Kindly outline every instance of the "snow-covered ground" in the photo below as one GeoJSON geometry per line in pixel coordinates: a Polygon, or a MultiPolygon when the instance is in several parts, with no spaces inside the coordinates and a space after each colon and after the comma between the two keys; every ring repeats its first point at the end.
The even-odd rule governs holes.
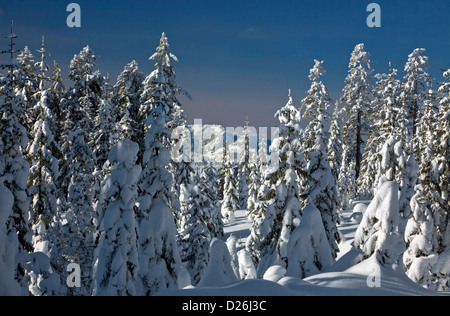
{"type": "MultiPolygon", "coordinates": [[[[329,268],[326,272],[314,275],[305,279],[290,277],[282,277],[276,282],[258,279],[234,282],[217,287],[191,287],[181,290],[162,291],[158,295],[171,296],[403,296],[408,295],[429,296],[434,295],[438,293],[426,290],[409,279],[404,272],[402,267],[394,265],[387,267],[381,266],[376,259],[369,258],[357,264],[353,263],[360,253],[351,246],[356,230],[361,219],[357,214],[348,211],[343,213],[343,220],[339,227],[343,241],[339,245],[340,252],[334,265],[329,268]]],[[[237,211],[235,223],[225,225],[225,240],[232,235],[238,238],[238,250],[245,245],[245,240],[249,233],[250,223],[246,220],[245,211],[237,211]]]]}

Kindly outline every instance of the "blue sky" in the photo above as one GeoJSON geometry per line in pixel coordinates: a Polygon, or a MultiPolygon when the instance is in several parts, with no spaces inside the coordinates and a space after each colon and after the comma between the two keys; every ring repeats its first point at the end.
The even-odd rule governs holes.
{"type": "MultiPolygon", "coordinates": [[[[22,48],[26,45],[35,52],[40,46],[41,36],[45,35],[48,49],[52,54],[50,61],[56,59],[66,75],[71,58],[88,44],[99,57],[97,65],[99,70],[115,79],[126,64],[135,59],[144,73],[148,74],[153,68],[153,63],[148,60],[155,50],[162,32],[168,36],[172,51],[181,61],[174,65],[179,84],[189,91],[194,100],[181,99],[190,122],[199,117],[206,123],[215,123],[231,126],[241,126],[247,115],[252,126],[277,126],[273,113],[287,102],[288,88],[292,89],[295,103],[299,104],[309,86],[308,75],[314,59],[324,60],[327,73],[323,78],[333,99],[339,98],[348,69],[349,56],[356,44],[365,43],[374,63],[375,73],[387,71],[389,60],[401,72],[409,54],[417,47],[427,48],[432,76],[441,81],[441,68],[450,68],[450,24],[448,20],[450,0],[414,0],[338,0],[177,0],[126,1],[108,0],[49,1],[12,0],[0,5],[0,32],[6,35],[9,31],[9,20],[15,20],[15,32],[20,36],[17,47],[22,48]],[[366,24],[366,6],[374,1],[381,6],[382,27],[371,29],[366,24]],[[69,14],[65,9],[70,2],[77,2],[81,7],[82,28],[67,28],[66,19],[69,14]]],[[[6,49],[8,43],[4,39],[0,49],[6,49]]]]}

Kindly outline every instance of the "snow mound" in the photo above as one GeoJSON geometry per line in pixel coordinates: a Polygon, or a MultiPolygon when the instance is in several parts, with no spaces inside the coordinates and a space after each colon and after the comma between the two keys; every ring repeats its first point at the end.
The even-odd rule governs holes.
{"type": "Polygon", "coordinates": [[[369,206],[364,203],[358,203],[354,206],[353,211],[353,212],[349,220],[349,221],[354,222],[361,222],[362,218],[368,207],[369,206]]]}
{"type": "Polygon", "coordinates": [[[323,288],[316,294],[344,296],[434,296],[438,293],[427,290],[410,280],[406,275],[404,271],[404,267],[399,265],[390,265],[384,266],[379,263],[375,254],[368,259],[342,272],[332,272],[324,273],[307,278],[303,280],[323,288]]]}
{"type": "Polygon", "coordinates": [[[383,267],[374,256],[343,272],[331,272],[318,274],[303,280],[295,277],[283,277],[278,282],[274,282],[267,280],[245,280],[220,286],[215,286],[200,288],[189,288],[182,290],[167,290],[159,292],[157,295],[164,296],[184,296],[188,297],[197,296],[257,296],[262,297],[285,296],[436,296],[436,293],[423,288],[410,280],[403,271],[403,267],[399,266],[391,266],[383,267]]]}
{"type": "Polygon", "coordinates": [[[201,280],[198,285],[200,287],[208,287],[215,286],[232,283],[237,281],[236,275],[232,267],[232,262],[230,254],[227,245],[224,241],[215,238],[211,241],[210,250],[210,260],[201,280]]]}
{"type": "Polygon", "coordinates": [[[278,265],[273,265],[275,266],[271,266],[264,274],[263,279],[268,280],[274,282],[276,282],[283,278],[286,274],[287,271],[285,267],[278,265]]]}
{"type": "Polygon", "coordinates": [[[256,297],[279,296],[298,296],[299,292],[290,289],[277,283],[265,280],[245,280],[222,286],[199,288],[190,288],[182,290],[168,290],[162,291],[157,294],[159,296],[184,296],[188,297],[199,296],[230,296],[245,297],[252,296],[256,297]]]}

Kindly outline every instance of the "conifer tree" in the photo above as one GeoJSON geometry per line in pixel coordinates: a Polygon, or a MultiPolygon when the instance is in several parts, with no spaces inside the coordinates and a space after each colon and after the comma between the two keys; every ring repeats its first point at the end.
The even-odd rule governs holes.
{"type": "Polygon", "coordinates": [[[347,210],[351,205],[351,204],[356,197],[356,183],[355,179],[354,162],[349,161],[349,148],[344,144],[343,149],[342,164],[339,172],[338,189],[340,199],[340,203],[339,205],[341,210],[347,210]]]}
{"type": "Polygon", "coordinates": [[[288,266],[288,260],[287,245],[291,234],[295,227],[295,223],[301,218],[301,211],[300,190],[297,173],[294,167],[295,163],[294,154],[292,147],[293,141],[299,133],[299,123],[300,117],[299,110],[295,107],[290,92],[288,103],[274,115],[280,120],[279,137],[272,142],[271,150],[279,151],[279,163],[277,167],[269,171],[267,175],[271,186],[269,195],[271,198],[267,205],[267,209],[264,216],[264,221],[261,226],[261,240],[258,245],[260,257],[260,261],[258,267],[258,275],[262,275],[271,265],[278,264],[288,266]]]}
{"type": "Polygon", "coordinates": [[[133,61],[125,66],[123,72],[117,77],[117,82],[114,86],[112,94],[112,102],[119,110],[121,114],[118,118],[120,139],[128,139],[139,144],[141,153],[138,155],[142,157],[142,153],[145,149],[143,140],[145,124],[139,112],[140,106],[140,99],[143,88],[143,82],[145,77],[139,69],[137,62],[133,60],[133,61]]]}
{"type": "Polygon", "coordinates": [[[31,133],[31,141],[27,149],[28,154],[28,158],[31,164],[28,193],[31,199],[31,213],[33,233],[33,246],[35,252],[42,252],[49,256],[51,245],[49,241],[49,230],[53,220],[57,213],[57,201],[59,194],[56,186],[59,175],[59,163],[57,157],[61,152],[59,146],[54,136],[57,132],[57,127],[56,120],[49,104],[50,95],[50,91],[45,88],[45,82],[50,80],[46,75],[48,68],[45,62],[47,54],[43,41],[42,47],[40,51],[41,55],[41,60],[39,64],[40,74],[39,90],[35,97],[40,99],[31,110],[34,123],[31,133]]]}
{"type": "Polygon", "coordinates": [[[138,294],[136,290],[136,284],[139,269],[138,250],[138,234],[135,207],[137,200],[137,183],[142,169],[136,163],[139,146],[133,142],[126,140],[120,142],[111,149],[107,163],[110,167],[110,174],[106,176],[103,182],[103,189],[106,194],[106,208],[99,227],[100,237],[95,253],[93,279],[93,295],[105,296],[132,296],[138,294]]]}
{"type": "Polygon", "coordinates": [[[25,115],[25,103],[21,94],[17,94],[14,90],[14,86],[21,84],[25,84],[25,79],[15,75],[19,67],[14,62],[14,54],[18,51],[14,50],[16,35],[11,27],[11,33],[6,37],[11,40],[10,49],[4,52],[11,55],[10,63],[2,66],[3,69],[8,69],[7,76],[1,79],[0,108],[0,132],[1,136],[0,149],[0,176],[5,186],[14,195],[14,203],[12,207],[12,217],[8,219],[8,231],[12,233],[14,228],[19,241],[19,247],[18,251],[32,251],[31,238],[29,222],[29,200],[26,192],[30,166],[24,157],[24,149],[26,148],[28,141],[27,131],[23,124],[26,122],[25,115]]]}
{"type": "MultiPolygon", "coordinates": [[[[82,286],[79,288],[72,288],[73,294],[80,295],[88,295],[91,284],[91,271],[93,259],[95,224],[97,220],[94,208],[94,200],[95,192],[92,188],[93,183],[95,183],[94,171],[95,167],[95,157],[92,151],[86,142],[88,135],[84,130],[77,130],[69,133],[69,145],[72,150],[67,153],[65,157],[66,161],[70,162],[68,173],[68,192],[66,200],[66,207],[59,210],[61,237],[60,243],[64,246],[57,250],[63,253],[55,253],[55,256],[61,256],[65,259],[66,263],[76,263],[80,265],[81,269],[82,286]]],[[[67,277],[67,271],[63,275],[67,277]]]]}
{"type": "Polygon", "coordinates": [[[332,117],[330,126],[329,135],[329,140],[327,145],[328,147],[328,161],[332,171],[332,173],[338,183],[339,177],[339,171],[341,167],[342,163],[342,156],[343,152],[342,145],[342,136],[340,124],[339,109],[338,103],[336,103],[332,117]]]}
{"type": "Polygon", "coordinates": [[[62,121],[63,117],[60,105],[61,100],[66,92],[64,85],[60,67],[56,61],[54,61],[53,69],[50,82],[50,88],[49,88],[51,96],[50,104],[50,108],[54,114],[58,121],[62,121]]]}
{"type": "Polygon", "coordinates": [[[174,125],[177,102],[175,102],[179,87],[174,83],[173,69],[169,63],[169,56],[167,39],[163,33],[157,51],[150,59],[156,60],[155,70],[144,82],[143,103],[141,107],[141,114],[147,116],[146,123],[145,151],[143,155],[143,169],[139,182],[139,207],[140,211],[139,234],[139,262],[140,268],[139,277],[140,283],[139,288],[143,295],[153,294],[161,289],[176,287],[181,264],[181,259],[176,238],[177,232],[173,212],[174,198],[174,189],[173,176],[168,170],[171,159],[172,136],[171,129],[174,125]]]}
{"type": "Polygon", "coordinates": [[[25,48],[18,54],[17,59],[17,68],[14,73],[14,77],[17,79],[13,85],[16,93],[21,95],[25,103],[25,108],[27,111],[25,112],[26,120],[23,124],[27,129],[31,128],[32,123],[32,118],[28,116],[28,112],[33,106],[35,102],[35,95],[39,88],[39,77],[38,79],[39,68],[36,66],[34,56],[26,45],[25,48]]]}
{"type": "Polygon", "coordinates": [[[316,141],[317,136],[313,133],[317,130],[317,125],[320,122],[316,119],[321,115],[323,115],[326,121],[326,113],[331,105],[331,98],[329,97],[327,89],[325,85],[321,80],[321,78],[325,72],[323,65],[323,61],[314,60],[314,66],[310,71],[309,78],[311,82],[311,87],[307,92],[307,96],[302,102],[303,117],[312,120],[305,131],[306,140],[304,146],[309,149],[313,147],[316,141]]]}
{"type": "MultiPolygon", "coordinates": [[[[95,65],[97,58],[89,46],[85,46],[80,53],[74,56],[70,63],[69,79],[74,82],[73,88],[68,90],[61,100],[61,108],[63,113],[64,123],[61,128],[62,136],[62,151],[66,157],[72,149],[68,147],[69,142],[68,138],[70,133],[79,130],[86,132],[84,142],[89,146],[91,151],[95,150],[94,142],[94,131],[96,119],[102,99],[104,83],[104,79],[98,71],[94,71],[95,65]]],[[[69,164],[71,162],[66,160],[61,167],[61,189],[64,196],[67,197],[70,174],[68,174],[70,168],[69,164]]],[[[94,167],[98,164],[94,158],[94,167]]],[[[101,170],[101,167],[96,169],[101,170]]]]}
{"type": "Polygon", "coordinates": [[[395,78],[397,74],[397,70],[390,67],[390,74],[378,74],[375,76],[378,80],[375,92],[375,98],[372,103],[373,108],[376,109],[373,120],[373,124],[370,130],[369,136],[363,158],[361,169],[361,176],[358,180],[359,189],[361,193],[365,193],[370,196],[374,188],[378,186],[379,177],[386,176],[390,182],[394,180],[401,184],[403,171],[406,161],[406,127],[405,118],[399,100],[400,88],[400,82],[395,78]]]}
{"type": "Polygon", "coordinates": [[[373,112],[371,108],[371,104],[373,99],[373,90],[371,81],[372,65],[371,66],[370,54],[366,52],[364,44],[358,44],[355,48],[351,55],[349,66],[349,74],[345,80],[346,84],[343,90],[343,94],[339,102],[343,104],[341,111],[344,117],[343,134],[344,144],[349,148],[349,161],[355,163],[355,179],[358,179],[360,174],[362,157],[365,146],[366,133],[371,123],[370,119],[373,112]]]}
{"type": "Polygon", "coordinates": [[[212,201],[201,190],[201,185],[202,181],[197,174],[194,179],[194,183],[189,187],[189,200],[187,204],[187,209],[185,217],[185,222],[182,228],[180,246],[181,255],[184,262],[186,262],[186,268],[191,275],[193,285],[197,285],[200,281],[203,273],[207,266],[209,259],[209,247],[212,240],[214,238],[213,233],[210,229],[211,218],[212,212],[211,207],[212,201]]]}
{"type": "Polygon", "coordinates": [[[313,134],[316,135],[315,145],[308,154],[308,165],[307,169],[308,177],[308,190],[305,194],[310,205],[314,205],[319,211],[321,215],[324,227],[331,252],[331,257],[335,259],[339,250],[337,245],[341,239],[337,227],[340,222],[338,212],[338,192],[336,186],[336,182],[330,166],[328,162],[328,156],[326,147],[327,139],[324,129],[324,116],[320,111],[318,118],[313,120],[310,124],[314,126],[313,134]]]}
{"type": "Polygon", "coordinates": [[[428,57],[423,55],[426,50],[423,48],[417,48],[408,56],[408,60],[404,69],[404,77],[403,90],[400,97],[403,107],[406,109],[408,121],[408,141],[411,141],[415,135],[417,130],[417,124],[419,123],[418,116],[424,105],[423,104],[427,97],[427,92],[431,85],[432,80],[428,72],[429,65],[428,64],[428,57]]]}
{"type": "Polygon", "coordinates": [[[404,236],[407,248],[403,256],[403,261],[405,265],[407,275],[415,282],[421,285],[429,288],[432,284],[432,274],[433,268],[436,263],[438,258],[437,249],[437,237],[435,231],[433,215],[427,204],[427,199],[424,193],[422,185],[417,185],[415,194],[412,198],[410,203],[411,211],[411,216],[407,223],[404,236]]]}
{"type": "Polygon", "coordinates": [[[233,169],[234,169],[232,162],[230,161],[230,157],[227,156],[227,160],[223,166],[224,178],[224,186],[222,208],[221,212],[224,223],[233,223],[235,220],[235,213],[239,208],[239,202],[238,183],[237,179],[236,174],[233,169]]]}
{"type": "Polygon", "coordinates": [[[256,179],[251,181],[250,191],[249,208],[247,213],[247,217],[251,222],[250,234],[246,241],[246,250],[251,257],[254,264],[257,265],[260,259],[260,244],[262,237],[262,227],[264,220],[267,207],[273,197],[273,192],[271,189],[270,179],[268,177],[268,172],[265,165],[264,158],[266,155],[267,145],[265,140],[260,141],[260,146],[258,154],[257,164],[254,166],[255,174],[259,174],[259,180],[256,179]]]}
{"type": "Polygon", "coordinates": [[[239,190],[239,209],[247,210],[248,206],[249,190],[250,162],[250,138],[248,125],[249,123],[248,118],[246,121],[246,125],[244,128],[244,140],[243,153],[239,162],[239,172],[238,176],[239,180],[238,186],[239,190]]]}
{"type": "Polygon", "coordinates": [[[440,95],[438,99],[439,105],[439,112],[437,126],[437,132],[440,139],[438,146],[437,163],[439,167],[439,175],[440,201],[442,213],[440,220],[439,227],[441,247],[441,251],[450,251],[450,185],[450,69],[443,72],[443,75],[446,81],[440,84],[439,91],[440,95]]]}
{"type": "Polygon", "coordinates": [[[198,185],[203,195],[203,199],[206,199],[206,203],[208,206],[210,214],[210,220],[207,222],[208,228],[214,238],[220,238],[224,236],[223,225],[220,203],[217,197],[218,195],[216,183],[217,183],[217,170],[212,166],[203,168],[198,185]]]}

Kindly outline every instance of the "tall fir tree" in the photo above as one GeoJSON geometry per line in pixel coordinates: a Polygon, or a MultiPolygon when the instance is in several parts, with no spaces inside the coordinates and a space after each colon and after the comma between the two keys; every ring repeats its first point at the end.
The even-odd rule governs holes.
{"type": "Polygon", "coordinates": [[[289,90],[289,102],[274,115],[280,121],[279,133],[279,137],[273,140],[271,150],[279,153],[278,165],[270,170],[267,175],[270,182],[270,193],[268,193],[271,198],[268,202],[264,217],[264,221],[261,225],[261,239],[258,244],[260,259],[258,266],[258,275],[262,276],[269,267],[275,264],[279,264],[288,267],[288,258],[287,247],[291,233],[295,228],[295,223],[300,220],[301,216],[302,205],[300,199],[300,188],[298,182],[298,176],[294,166],[296,161],[292,145],[299,132],[300,111],[294,106],[292,97],[289,90]]]}
{"type": "Polygon", "coordinates": [[[306,148],[311,148],[315,145],[317,137],[315,133],[317,130],[317,125],[321,123],[316,119],[323,114],[325,120],[326,118],[327,112],[332,102],[329,96],[327,86],[322,82],[321,78],[326,72],[323,66],[323,61],[314,60],[314,66],[310,71],[309,78],[311,82],[310,88],[307,92],[307,96],[302,101],[303,118],[309,119],[310,121],[305,131],[306,140],[304,140],[306,148]]]}
{"type": "Polygon", "coordinates": [[[106,195],[106,208],[99,227],[100,235],[94,258],[93,275],[93,295],[104,296],[134,296],[139,294],[136,289],[139,268],[138,251],[138,238],[137,219],[135,209],[138,195],[137,190],[137,183],[142,169],[136,163],[139,146],[130,140],[125,140],[120,142],[111,149],[107,163],[111,173],[106,176],[103,182],[103,189],[106,195]]]}
{"type": "Polygon", "coordinates": [[[235,214],[239,207],[239,200],[238,183],[237,172],[235,172],[235,167],[232,162],[228,154],[225,163],[223,167],[224,181],[223,198],[221,211],[223,220],[226,223],[235,223],[235,214]]]}
{"type": "Polygon", "coordinates": [[[239,194],[239,207],[243,210],[247,210],[248,206],[249,190],[250,163],[250,143],[249,126],[249,122],[246,118],[243,137],[244,137],[244,141],[242,150],[242,154],[237,156],[240,156],[239,167],[239,172],[238,176],[239,180],[238,186],[239,194]]]}
{"type": "Polygon", "coordinates": [[[20,85],[25,85],[27,80],[17,75],[18,67],[14,60],[14,54],[18,52],[14,49],[15,41],[18,37],[13,31],[13,27],[11,25],[11,32],[7,37],[10,41],[10,49],[2,53],[10,55],[10,64],[1,65],[3,69],[7,69],[7,75],[1,79],[0,122],[0,131],[1,135],[0,150],[0,178],[2,178],[5,186],[14,195],[14,203],[12,207],[12,215],[8,220],[8,233],[16,233],[19,241],[19,249],[16,251],[32,251],[30,226],[29,219],[29,199],[26,192],[30,166],[25,159],[24,154],[28,141],[28,134],[26,128],[22,125],[26,123],[26,114],[25,116],[26,103],[20,93],[16,93],[14,87],[20,85]]]}
{"type": "Polygon", "coordinates": [[[57,214],[57,201],[59,197],[59,193],[56,186],[59,175],[59,162],[57,158],[61,152],[54,135],[58,132],[56,119],[50,107],[50,100],[51,92],[46,87],[46,83],[51,80],[45,75],[49,68],[45,60],[48,54],[45,49],[44,40],[43,38],[42,48],[38,51],[41,53],[41,61],[36,64],[40,68],[39,80],[40,78],[39,89],[35,97],[38,101],[31,110],[31,115],[33,118],[34,124],[30,132],[31,140],[27,149],[28,160],[31,162],[28,193],[31,199],[31,212],[33,235],[33,246],[35,252],[42,252],[50,256],[51,243],[49,233],[53,219],[57,214]]]}
{"type": "Polygon", "coordinates": [[[436,105],[433,101],[433,91],[430,90],[426,100],[424,100],[423,107],[418,111],[421,118],[418,123],[414,140],[414,147],[416,156],[419,157],[418,163],[419,167],[419,177],[415,195],[412,198],[410,203],[411,215],[405,230],[405,239],[408,248],[404,257],[404,262],[407,269],[407,273],[410,278],[422,285],[430,288],[434,282],[431,276],[440,251],[439,242],[439,222],[442,212],[440,207],[439,182],[439,167],[437,163],[437,153],[439,142],[436,131],[437,129],[437,118],[438,110],[436,105]]]}
{"type": "Polygon", "coordinates": [[[24,158],[23,150],[27,145],[28,140],[26,128],[20,123],[24,121],[24,99],[14,91],[14,86],[21,79],[14,76],[17,66],[14,61],[14,55],[18,51],[14,49],[15,41],[18,37],[13,31],[13,23],[11,23],[11,32],[7,37],[11,42],[8,50],[1,53],[10,55],[10,62],[0,67],[7,70],[6,75],[0,78],[0,183],[0,192],[2,203],[0,210],[0,276],[2,280],[0,287],[0,295],[21,295],[20,284],[24,275],[16,274],[16,256],[23,251],[32,251],[30,229],[28,219],[29,202],[26,192],[27,182],[30,166],[24,158]]]}
{"type": "Polygon", "coordinates": [[[141,108],[141,115],[147,115],[145,144],[146,150],[143,155],[143,170],[139,182],[139,206],[140,210],[139,237],[140,291],[145,295],[153,294],[162,289],[176,287],[181,265],[181,259],[176,238],[177,232],[173,212],[173,207],[175,203],[173,175],[168,170],[171,161],[172,137],[171,129],[176,126],[174,122],[179,104],[176,100],[176,96],[180,88],[175,84],[173,70],[169,63],[169,57],[175,58],[168,53],[168,41],[163,32],[157,51],[150,59],[156,60],[155,71],[144,80],[143,102],[141,108]]]}
{"type": "Polygon", "coordinates": [[[406,126],[404,112],[399,101],[399,97],[401,89],[400,81],[396,79],[397,71],[390,66],[390,70],[389,74],[378,74],[375,76],[378,80],[375,90],[375,98],[372,104],[373,108],[376,109],[372,125],[363,158],[361,169],[361,176],[358,180],[359,190],[369,196],[373,195],[373,189],[378,187],[378,182],[381,176],[385,176],[391,181],[396,181],[401,184],[403,171],[406,161],[405,157],[406,145],[406,126]]]}
{"type": "Polygon", "coordinates": [[[439,105],[439,112],[437,126],[437,131],[440,141],[438,145],[438,153],[436,159],[439,169],[439,191],[440,197],[439,201],[441,210],[438,227],[439,259],[435,267],[433,276],[438,286],[438,290],[448,290],[450,287],[450,277],[448,271],[450,264],[450,69],[443,71],[445,81],[439,84],[439,95],[438,99],[439,105]]]}
{"type": "Polygon", "coordinates": [[[117,77],[117,82],[114,86],[112,93],[112,103],[119,109],[121,114],[117,119],[119,126],[120,140],[128,139],[139,144],[140,147],[139,162],[142,158],[142,154],[145,149],[144,144],[144,132],[145,124],[139,112],[140,108],[140,99],[143,89],[143,82],[145,77],[139,69],[137,61],[133,61],[125,66],[123,72],[117,77]]]}
{"type": "Polygon", "coordinates": [[[356,198],[356,185],[354,163],[349,158],[350,154],[350,150],[344,143],[343,148],[342,163],[341,167],[339,171],[339,179],[337,184],[339,197],[339,206],[341,210],[346,210],[350,208],[351,204],[356,198]]]}
{"type": "MultiPolygon", "coordinates": [[[[89,46],[85,46],[71,61],[70,66],[69,78],[74,84],[73,88],[68,90],[61,100],[61,109],[63,113],[64,123],[61,128],[62,136],[62,151],[66,157],[72,149],[68,147],[69,142],[68,139],[70,132],[78,130],[86,131],[85,142],[93,152],[94,146],[95,124],[102,99],[104,83],[104,79],[98,71],[94,71],[97,58],[89,46]]],[[[70,174],[68,174],[70,161],[66,161],[61,167],[61,182],[60,186],[64,196],[67,196],[70,174]]],[[[97,166],[97,161],[94,159],[94,166],[97,166]]]]}
{"type": "Polygon", "coordinates": [[[320,212],[327,239],[330,247],[330,254],[334,261],[339,251],[338,244],[341,240],[337,226],[340,222],[338,211],[338,194],[335,177],[333,176],[331,167],[328,162],[328,155],[326,145],[328,140],[324,128],[324,114],[320,112],[318,118],[309,124],[314,126],[313,134],[316,135],[315,143],[308,155],[308,165],[307,169],[308,177],[308,190],[306,194],[309,205],[314,205],[320,212]]]}
{"type": "Polygon", "coordinates": [[[261,140],[260,138],[257,162],[252,168],[251,181],[249,199],[249,207],[247,211],[247,216],[251,223],[250,234],[246,241],[246,249],[250,256],[256,267],[259,262],[260,258],[260,244],[262,237],[262,226],[265,216],[265,212],[270,201],[273,197],[273,191],[271,191],[270,179],[268,177],[265,160],[267,148],[267,140],[261,140]]]}
{"type": "Polygon", "coordinates": [[[365,49],[365,44],[357,44],[351,55],[349,66],[349,74],[344,82],[346,82],[340,102],[343,106],[340,112],[344,115],[343,136],[344,144],[348,147],[350,155],[349,159],[355,163],[355,179],[359,178],[361,168],[362,156],[364,151],[365,145],[366,134],[371,123],[371,117],[373,112],[371,105],[373,98],[373,91],[371,74],[372,72],[372,63],[370,59],[370,55],[365,49]]]}
{"type": "Polygon", "coordinates": [[[423,104],[427,97],[427,92],[431,85],[432,81],[431,77],[428,73],[428,57],[423,54],[427,51],[423,48],[417,48],[408,56],[408,60],[404,68],[404,75],[403,90],[400,97],[403,106],[406,110],[408,119],[408,141],[412,140],[416,133],[417,129],[419,114],[424,105],[423,104]]]}
{"type": "Polygon", "coordinates": [[[442,250],[450,250],[450,168],[450,69],[443,72],[443,75],[446,81],[440,84],[439,91],[441,96],[438,98],[439,104],[439,112],[437,128],[437,132],[440,139],[437,160],[440,170],[440,175],[439,182],[441,199],[441,207],[443,211],[443,215],[440,221],[439,229],[441,233],[442,250]]]}
{"type": "Polygon", "coordinates": [[[82,287],[68,289],[70,294],[77,295],[88,295],[91,287],[91,272],[93,260],[95,225],[97,218],[94,208],[94,202],[95,191],[91,188],[95,180],[94,174],[95,166],[95,156],[86,141],[88,134],[83,130],[77,130],[69,133],[68,139],[71,150],[65,155],[65,160],[70,162],[68,173],[68,191],[64,207],[59,208],[58,213],[60,221],[58,249],[54,251],[54,260],[64,259],[64,266],[60,268],[63,276],[68,277],[66,269],[66,265],[73,263],[79,264],[81,272],[82,287]]]}
{"type": "Polygon", "coordinates": [[[339,111],[339,105],[340,104],[336,103],[333,114],[331,120],[329,132],[329,140],[327,145],[328,147],[328,161],[332,171],[332,173],[338,183],[339,178],[339,171],[341,167],[342,163],[343,146],[342,139],[341,126],[339,111]]]}

